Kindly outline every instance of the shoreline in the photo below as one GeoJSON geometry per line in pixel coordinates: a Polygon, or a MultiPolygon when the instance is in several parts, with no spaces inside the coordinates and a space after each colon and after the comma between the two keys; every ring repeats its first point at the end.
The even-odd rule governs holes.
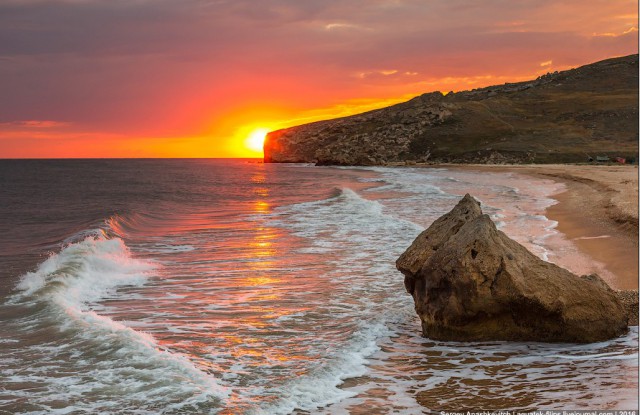
{"type": "Polygon", "coordinates": [[[565,184],[566,190],[551,197],[559,202],[545,210],[545,215],[558,223],[556,229],[575,245],[584,254],[603,265],[615,277],[611,287],[618,290],[638,289],[638,166],[559,165],[433,165],[437,167],[492,172],[506,172],[553,180],[565,184]]]}

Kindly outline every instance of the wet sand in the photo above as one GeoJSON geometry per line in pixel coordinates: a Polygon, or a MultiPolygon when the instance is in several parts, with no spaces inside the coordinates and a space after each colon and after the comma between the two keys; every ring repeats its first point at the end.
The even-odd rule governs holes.
{"type": "Polygon", "coordinates": [[[614,289],[638,289],[638,166],[622,165],[617,166],[589,165],[471,165],[460,166],[447,165],[447,168],[473,169],[483,171],[510,172],[535,176],[562,182],[566,185],[566,191],[553,196],[559,203],[547,209],[546,216],[558,222],[557,229],[576,244],[581,251],[598,262],[605,264],[606,269],[616,277],[612,284],[614,289]]]}

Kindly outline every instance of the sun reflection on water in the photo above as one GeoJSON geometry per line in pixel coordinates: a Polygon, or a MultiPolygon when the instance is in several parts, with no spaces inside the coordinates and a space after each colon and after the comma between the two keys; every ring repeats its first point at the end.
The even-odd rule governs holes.
{"type": "MultiPolygon", "coordinates": [[[[236,408],[246,408],[246,399],[256,387],[269,388],[259,382],[281,372],[293,377],[307,375],[310,370],[309,362],[320,358],[327,348],[318,348],[317,341],[309,330],[317,317],[312,312],[321,292],[333,292],[332,282],[321,279],[308,270],[302,276],[298,271],[300,263],[318,263],[315,254],[300,252],[302,240],[274,224],[271,215],[277,214],[269,168],[259,164],[237,187],[237,199],[224,200],[216,205],[202,205],[188,211],[170,211],[165,215],[139,217],[125,224],[122,233],[131,235],[139,230],[147,237],[151,234],[159,244],[151,243],[146,252],[163,264],[156,286],[146,286],[130,309],[148,310],[149,314],[162,313],[163,318],[145,326],[162,347],[185,356],[202,370],[222,378],[234,387],[227,405],[236,408]]],[[[261,396],[259,401],[266,402],[278,397],[261,396]]],[[[122,319],[128,319],[132,314],[123,312],[122,319]]],[[[144,310],[139,318],[145,321],[144,310]]]]}

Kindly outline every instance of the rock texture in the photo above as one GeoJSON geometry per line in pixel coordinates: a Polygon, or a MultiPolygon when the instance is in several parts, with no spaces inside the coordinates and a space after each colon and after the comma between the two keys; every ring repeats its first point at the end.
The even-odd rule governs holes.
{"type": "Polygon", "coordinates": [[[620,58],[611,59],[567,71],[550,73],[528,82],[514,83],[443,95],[439,92],[427,93],[407,102],[357,115],[298,126],[268,133],[264,146],[264,162],[312,162],[322,165],[379,165],[399,163],[441,162],[468,163],[582,162],[599,156],[638,158],[638,54],[620,58]]]}
{"type": "Polygon", "coordinates": [[[453,210],[437,220],[423,232],[397,261],[396,266],[405,276],[405,287],[414,299],[416,310],[421,319],[423,335],[433,339],[463,341],[498,340],[560,342],[596,342],[619,336],[627,331],[627,315],[616,295],[597,275],[579,277],[564,269],[540,259],[497,229],[489,217],[483,214],[479,203],[467,194],[453,210]]]}
{"type": "Polygon", "coordinates": [[[628,318],[628,324],[631,326],[637,326],[639,323],[639,297],[638,290],[621,290],[616,293],[618,298],[622,304],[627,314],[628,318]]]}

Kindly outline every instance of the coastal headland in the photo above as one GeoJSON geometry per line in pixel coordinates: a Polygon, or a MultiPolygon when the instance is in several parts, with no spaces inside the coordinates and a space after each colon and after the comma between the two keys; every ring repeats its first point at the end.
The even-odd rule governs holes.
{"type": "Polygon", "coordinates": [[[494,164],[534,163],[541,164],[615,160],[622,157],[631,162],[638,158],[638,54],[605,60],[566,71],[549,73],[527,82],[502,84],[468,91],[442,93],[438,91],[423,94],[403,103],[351,116],[296,126],[268,133],[264,145],[264,162],[302,162],[323,165],[387,165],[397,163],[471,163],[494,164]]]}

